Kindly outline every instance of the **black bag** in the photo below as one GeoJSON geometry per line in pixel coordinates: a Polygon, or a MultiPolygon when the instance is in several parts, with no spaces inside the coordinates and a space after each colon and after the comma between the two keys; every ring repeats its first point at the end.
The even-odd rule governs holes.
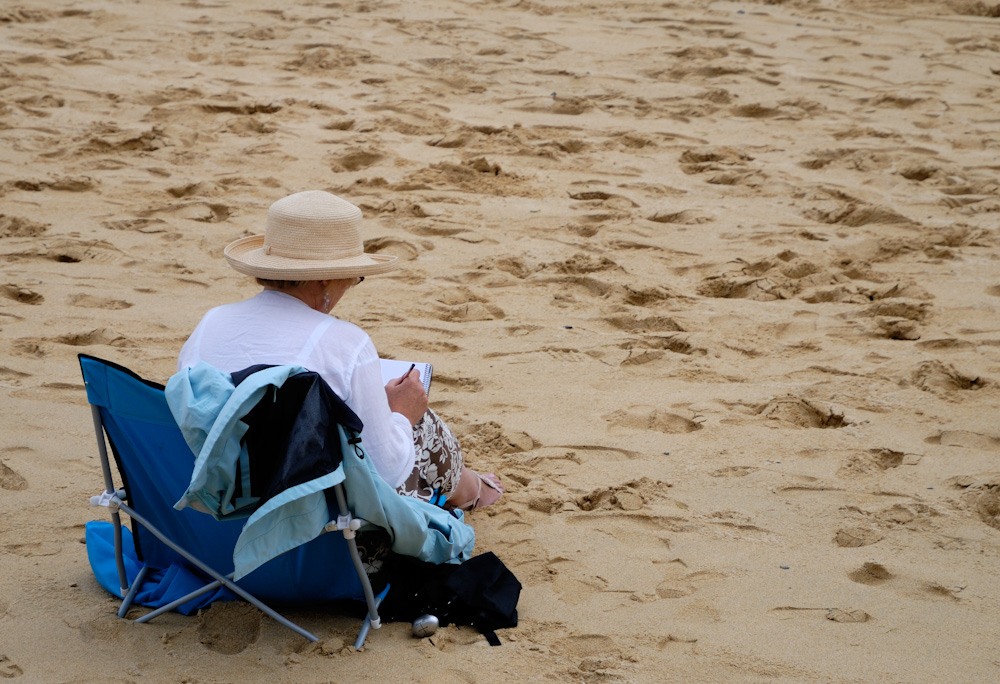
{"type": "Polygon", "coordinates": [[[522,586],[514,575],[494,553],[487,552],[458,565],[452,564],[435,565],[404,556],[394,556],[386,560],[384,571],[391,588],[378,610],[385,621],[412,621],[423,614],[435,615],[442,626],[450,624],[474,626],[494,647],[501,644],[494,630],[517,626],[517,604],[522,586]]]}

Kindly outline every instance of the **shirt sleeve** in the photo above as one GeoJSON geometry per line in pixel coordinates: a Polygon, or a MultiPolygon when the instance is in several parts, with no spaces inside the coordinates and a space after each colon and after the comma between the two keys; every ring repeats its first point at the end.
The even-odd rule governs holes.
{"type": "Polygon", "coordinates": [[[412,426],[405,416],[391,411],[382,381],[378,355],[371,341],[367,339],[359,352],[354,370],[350,377],[351,397],[348,404],[361,419],[364,425],[361,436],[364,447],[372,459],[377,472],[393,489],[403,484],[412,472],[416,459],[412,426]]]}

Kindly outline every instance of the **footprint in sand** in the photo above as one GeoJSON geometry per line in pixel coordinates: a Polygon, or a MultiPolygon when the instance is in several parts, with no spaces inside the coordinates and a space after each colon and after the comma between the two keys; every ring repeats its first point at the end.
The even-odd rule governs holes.
{"type": "MultiPolygon", "coordinates": [[[[701,296],[728,299],[748,299],[754,301],[788,300],[796,297],[808,302],[849,300],[855,295],[841,284],[845,278],[834,270],[786,248],[773,256],[752,262],[738,258],[726,272],[708,275],[698,286],[697,291],[701,296]]],[[[855,296],[859,301],[870,302],[871,298],[859,294],[855,296]]]]}
{"type": "Polygon", "coordinates": [[[482,321],[503,319],[505,315],[503,310],[465,288],[455,288],[441,293],[437,298],[434,315],[438,318],[445,321],[482,321]]]}
{"type": "Polygon", "coordinates": [[[619,659],[621,655],[621,649],[612,637],[594,633],[589,634],[576,634],[556,640],[551,647],[553,652],[559,655],[572,658],[610,658],[619,659]]]}
{"type": "Polygon", "coordinates": [[[825,199],[817,198],[817,204],[803,212],[803,217],[822,223],[856,228],[867,225],[876,224],[893,224],[914,225],[913,221],[890,208],[869,204],[853,197],[847,197],[835,190],[830,190],[825,199]]]}
{"type": "Polygon", "coordinates": [[[633,338],[619,344],[618,348],[629,351],[629,356],[620,363],[624,365],[639,365],[662,358],[663,352],[667,351],[684,355],[695,355],[702,356],[707,354],[707,350],[687,334],[671,334],[669,335],[646,335],[633,338]]]}
{"type": "MultiPolygon", "coordinates": [[[[134,635],[135,624],[130,620],[121,620],[113,613],[101,613],[99,617],[83,621],[76,626],[80,639],[85,642],[108,643],[120,643],[134,635]]],[[[146,612],[143,608],[136,606],[129,611],[146,612]]],[[[72,613],[66,613],[66,621],[69,625],[72,613]]]]}
{"type": "Polygon", "coordinates": [[[376,149],[356,149],[332,159],[330,159],[329,164],[332,171],[336,173],[351,172],[367,168],[376,164],[387,156],[385,153],[376,149]]]}
{"type": "Polygon", "coordinates": [[[0,654],[0,678],[9,679],[18,677],[23,675],[23,670],[7,656],[3,654],[0,654]]]}
{"type": "Polygon", "coordinates": [[[816,339],[818,315],[810,311],[796,311],[788,321],[777,324],[774,329],[774,337],[786,345],[800,345],[804,343],[809,343],[816,339]]]}
{"type": "Polygon", "coordinates": [[[594,596],[608,589],[608,581],[601,577],[590,574],[580,564],[561,556],[556,556],[544,565],[551,581],[552,589],[560,596],[562,601],[570,605],[578,605],[587,601],[594,596]]]}
{"type": "MultiPolygon", "coordinates": [[[[62,177],[51,180],[21,179],[9,182],[10,185],[17,189],[30,192],[41,192],[49,189],[68,192],[84,192],[95,188],[95,181],[86,175],[78,177],[62,177]]],[[[43,229],[47,229],[47,224],[43,229]]],[[[32,234],[41,234],[37,232],[32,234]]]]}
{"type": "Polygon", "coordinates": [[[963,430],[946,430],[927,437],[924,441],[929,444],[972,449],[987,451],[1000,452],[1000,435],[982,433],[963,430]]]}
{"type": "Polygon", "coordinates": [[[956,594],[963,588],[949,588],[935,582],[930,582],[898,576],[881,564],[874,562],[867,562],[861,567],[848,573],[848,577],[851,581],[871,587],[886,587],[897,593],[912,596],[935,599],[947,599],[955,601],[960,600],[956,594]]]}
{"type": "Polygon", "coordinates": [[[56,342],[72,346],[108,345],[120,347],[131,345],[128,339],[105,328],[101,328],[84,332],[76,333],[69,333],[53,338],[56,342]]]}
{"type": "MultiPolygon", "coordinates": [[[[445,387],[456,391],[477,392],[482,388],[482,383],[478,378],[454,375],[443,373],[437,373],[433,375],[434,386],[445,387]]],[[[440,351],[441,347],[432,343],[423,345],[419,344],[407,347],[414,350],[429,349],[440,351]]]]}
{"type": "Polygon", "coordinates": [[[882,535],[872,529],[859,526],[852,526],[839,529],[834,536],[834,543],[841,548],[855,548],[874,544],[882,539],[882,535]]]}
{"type": "Polygon", "coordinates": [[[729,147],[702,147],[685,150],[681,155],[679,161],[683,172],[690,175],[735,168],[745,168],[749,162],[753,161],[753,157],[740,149],[729,147]]]}
{"type": "Polygon", "coordinates": [[[527,452],[535,448],[538,444],[531,436],[526,433],[514,431],[507,431],[494,421],[480,424],[473,424],[463,429],[456,428],[456,434],[463,446],[463,450],[474,456],[482,455],[499,456],[507,454],[527,452]]]}
{"type": "Polygon", "coordinates": [[[559,296],[575,301],[574,295],[588,296],[600,298],[606,298],[614,292],[619,291],[618,287],[599,279],[588,276],[578,275],[569,275],[565,276],[548,276],[541,282],[558,284],[560,288],[559,296]]]}
{"type": "Polygon", "coordinates": [[[415,171],[407,175],[403,182],[408,186],[427,186],[438,189],[455,189],[471,193],[501,197],[513,196],[530,197],[535,194],[528,179],[505,171],[497,164],[482,156],[457,163],[444,161],[415,171]]]}
{"type": "Polygon", "coordinates": [[[673,318],[666,316],[652,316],[645,318],[639,318],[635,316],[626,314],[621,314],[603,318],[604,322],[619,330],[630,332],[684,332],[684,328],[673,318]]]}
{"type": "Polygon", "coordinates": [[[74,155],[79,156],[87,154],[108,154],[117,153],[122,154],[151,152],[162,148],[168,144],[168,139],[163,130],[158,126],[142,129],[121,129],[115,124],[102,122],[92,126],[85,141],[76,148],[74,155]]]}
{"type": "Polygon", "coordinates": [[[634,366],[643,365],[657,361],[663,358],[664,352],[656,350],[652,350],[634,351],[630,349],[628,356],[618,364],[622,366],[634,366]]]}
{"type": "Polygon", "coordinates": [[[516,325],[505,328],[505,333],[510,337],[521,337],[530,335],[532,333],[543,329],[542,326],[529,324],[525,325],[516,325]]]}
{"type": "Polygon", "coordinates": [[[723,477],[745,477],[761,469],[755,466],[729,466],[707,473],[712,477],[720,478],[723,477]]]}
{"type": "Polygon", "coordinates": [[[814,170],[823,169],[829,167],[844,168],[857,171],[879,171],[890,167],[894,160],[887,155],[871,151],[846,148],[839,148],[831,150],[819,150],[813,151],[808,159],[797,164],[804,168],[814,170]]]}
{"type": "Polygon", "coordinates": [[[698,225],[711,222],[716,218],[710,213],[694,209],[671,210],[667,209],[661,209],[648,216],[646,219],[652,222],[681,225],[698,225]]]}
{"type": "Polygon", "coordinates": [[[31,246],[23,251],[9,254],[9,259],[13,261],[42,259],[62,263],[94,262],[104,264],[115,263],[123,258],[123,252],[108,242],[97,240],[81,240],[64,238],[55,240],[46,244],[31,246]]]}
{"type": "Polygon", "coordinates": [[[877,334],[888,339],[914,341],[919,339],[922,335],[920,328],[915,322],[903,319],[885,318],[876,318],[875,323],[877,327],[877,334]]]}
{"type": "Polygon", "coordinates": [[[166,232],[169,226],[166,222],[161,219],[138,218],[136,219],[126,219],[102,222],[102,226],[111,230],[126,231],[133,231],[145,234],[154,234],[166,232]]]}
{"type": "Polygon", "coordinates": [[[33,338],[21,338],[14,341],[11,345],[15,355],[39,358],[46,356],[47,352],[43,346],[44,340],[33,338]]]}
{"type": "Polygon", "coordinates": [[[579,605],[589,600],[593,595],[598,594],[604,590],[605,584],[595,579],[579,579],[564,577],[557,577],[552,583],[552,588],[560,597],[563,602],[569,605],[579,605]]]}
{"type": "Polygon", "coordinates": [[[927,529],[933,526],[931,519],[941,514],[933,507],[922,503],[912,502],[894,504],[875,513],[873,518],[883,525],[891,528],[899,526],[909,529],[927,529]]]}
{"type": "Polygon", "coordinates": [[[887,448],[873,448],[868,450],[852,454],[838,471],[838,475],[845,476],[878,473],[905,465],[916,465],[921,460],[921,456],[917,454],[911,454],[887,448]]]}
{"type": "Polygon", "coordinates": [[[838,413],[835,409],[792,395],[787,395],[782,397],[777,397],[757,409],[757,414],[773,420],[805,428],[840,428],[852,424],[845,417],[843,413],[838,413]]]}
{"type": "Polygon", "coordinates": [[[785,606],[775,608],[770,611],[773,615],[778,616],[782,619],[788,619],[787,615],[822,615],[825,619],[840,623],[863,623],[872,620],[872,616],[865,611],[860,609],[820,608],[785,606]]]}
{"type": "Polygon", "coordinates": [[[380,237],[364,241],[364,251],[367,253],[373,253],[397,256],[400,260],[411,260],[417,258],[422,249],[416,244],[412,242],[389,237],[380,237]]]}
{"type": "Polygon", "coordinates": [[[33,221],[25,218],[0,214],[0,238],[15,237],[33,237],[41,235],[48,230],[49,225],[33,221]]]}
{"type": "Polygon", "coordinates": [[[739,512],[727,510],[713,512],[704,516],[699,516],[702,521],[715,527],[721,535],[727,538],[734,538],[744,540],[765,537],[771,537],[773,533],[768,529],[755,524],[755,519],[751,516],[739,512]]]}
{"type": "Polygon", "coordinates": [[[234,601],[214,604],[201,614],[198,627],[199,641],[209,649],[216,652],[229,655],[240,653],[259,639],[262,626],[262,613],[251,604],[234,601]]]}
{"type": "MultiPolygon", "coordinates": [[[[357,205],[367,216],[371,214],[382,215],[388,215],[398,217],[431,218],[430,214],[419,203],[398,199],[388,199],[382,201],[374,202],[358,201],[357,205]]],[[[425,240],[422,244],[424,249],[431,250],[435,247],[434,242],[425,240]]],[[[338,191],[348,194],[352,188],[360,183],[355,183],[338,191]]],[[[462,232],[464,229],[455,229],[449,234],[453,235],[462,232]]],[[[385,181],[380,176],[370,180],[381,180],[384,187],[385,181]]],[[[364,244],[368,252],[368,240],[364,244]]]]}
{"type": "Polygon", "coordinates": [[[858,609],[852,609],[848,610],[840,609],[832,609],[826,614],[825,619],[841,623],[862,623],[867,622],[873,618],[865,611],[858,609]]]}
{"type": "Polygon", "coordinates": [[[630,305],[641,307],[652,307],[662,303],[673,301],[675,302],[681,298],[679,293],[666,286],[660,285],[654,285],[649,287],[637,288],[627,285],[624,288],[624,302],[630,305]]]}
{"type": "Polygon", "coordinates": [[[608,429],[612,431],[627,429],[654,430],[668,434],[679,434],[692,432],[702,429],[701,416],[693,415],[689,418],[648,405],[637,405],[611,413],[601,417],[608,423],[608,429]]]}
{"type": "Polygon", "coordinates": [[[671,485],[666,482],[643,477],[617,486],[598,488],[585,495],[578,497],[575,502],[582,511],[611,510],[637,511],[647,507],[648,503],[666,498],[664,493],[671,485]]]}
{"type": "Polygon", "coordinates": [[[372,61],[372,55],[366,51],[325,44],[326,45],[308,46],[300,52],[297,58],[285,64],[284,68],[291,71],[318,72],[328,73],[356,66],[360,62],[367,63],[372,61]]]}
{"type": "Polygon", "coordinates": [[[867,562],[860,568],[848,573],[848,578],[854,582],[871,586],[878,586],[894,578],[894,575],[886,569],[883,565],[872,562],[867,562]]]}
{"type": "Polygon", "coordinates": [[[540,263],[540,269],[571,275],[588,274],[601,271],[623,271],[622,267],[614,261],[604,255],[590,255],[578,253],[567,259],[540,263]]]}
{"type": "Polygon", "coordinates": [[[940,338],[922,341],[914,345],[920,349],[934,351],[965,351],[973,348],[977,345],[970,341],[953,338],[940,338]]]}
{"type": "Polygon", "coordinates": [[[994,481],[987,487],[980,491],[974,499],[974,504],[976,513],[981,520],[986,524],[996,529],[1000,529],[1000,483],[994,481]]]}
{"type": "Polygon", "coordinates": [[[679,557],[667,562],[665,577],[657,586],[655,591],[659,598],[668,599],[682,598],[698,591],[700,583],[727,577],[724,573],[709,571],[701,571],[689,572],[687,564],[679,557]]]}
{"type": "Polygon", "coordinates": [[[747,299],[753,301],[771,301],[788,298],[791,293],[782,292],[777,283],[766,277],[743,276],[723,274],[705,278],[695,291],[701,296],[722,299],[747,299]]]}
{"type": "Polygon", "coordinates": [[[83,385],[63,382],[46,382],[33,387],[16,390],[10,393],[12,397],[23,398],[29,397],[36,400],[66,404],[80,405],[82,397],[83,385]]]}
{"type": "MultiPolygon", "coordinates": [[[[454,343],[436,339],[424,340],[413,338],[401,340],[400,347],[411,352],[415,351],[419,352],[438,353],[453,353],[461,351],[462,347],[454,343]]],[[[442,331],[446,335],[452,335],[451,331],[442,331]]],[[[477,380],[474,384],[478,384],[477,380]]]]}
{"type": "Polygon", "coordinates": [[[913,384],[925,391],[950,392],[957,390],[977,390],[989,384],[984,378],[961,372],[950,364],[945,364],[936,360],[922,362],[911,374],[913,384]]]}
{"type": "Polygon", "coordinates": [[[1000,530],[1000,477],[996,473],[982,476],[960,476],[952,479],[951,484],[958,489],[962,490],[962,501],[966,508],[970,510],[983,522],[991,527],[1000,530]]]}
{"type": "Polygon", "coordinates": [[[439,304],[436,308],[434,315],[441,320],[452,322],[461,322],[484,321],[503,319],[505,315],[502,309],[494,305],[481,302],[468,302],[463,304],[451,305],[439,304]]]}
{"type": "Polygon", "coordinates": [[[28,488],[28,483],[26,479],[0,460],[0,488],[11,491],[20,491],[28,488]]]}
{"type": "Polygon", "coordinates": [[[29,288],[10,283],[0,285],[0,295],[8,299],[21,303],[32,305],[38,305],[44,302],[44,297],[39,293],[29,288]]]}
{"type": "Polygon", "coordinates": [[[22,380],[31,376],[32,374],[16,370],[6,366],[0,366],[0,380],[8,386],[20,386],[22,380]]]}
{"type": "Polygon", "coordinates": [[[862,317],[874,319],[876,333],[889,339],[906,340],[918,340],[921,336],[920,328],[918,324],[926,319],[932,306],[926,302],[911,301],[903,299],[890,299],[876,302],[857,315],[862,317]]]}
{"type": "Polygon", "coordinates": [[[754,118],[759,119],[775,117],[783,113],[782,108],[760,103],[750,103],[748,104],[734,106],[729,110],[732,116],[743,118],[754,118]]]}
{"type": "Polygon", "coordinates": [[[234,213],[233,208],[221,203],[193,201],[175,203],[138,212],[144,218],[149,218],[159,214],[165,214],[174,218],[190,220],[205,223],[216,223],[228,220],[234,213]]]}
{"type": "Polygon", "coordinates": [[[118,310],[130,308],[132,304],[124,300],[102,297],[86,294],[77,294],[70,296],[68,301],[71,305],[83,308],[113,310],[118,310]]]}

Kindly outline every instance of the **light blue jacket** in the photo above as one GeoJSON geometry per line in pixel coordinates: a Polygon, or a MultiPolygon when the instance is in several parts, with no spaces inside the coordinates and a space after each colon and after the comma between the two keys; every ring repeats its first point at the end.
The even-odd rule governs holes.
{"type": "Polygon", "coordinates": [[[166,399],[172,413],[196,459],[189,488],[175,506],[178,510],[188,506],[221,519],[248,517],[234,550],[235,581],[269,560],[318,536],[331,517],[323,491],[343,481],[351,514],[388,531],[394,552],[434,563],[460,563],[470,558],[474,544],[474,532],[460,511],[450,512],[411,497],[401,496],[378,475],[370,458],[359,456],[338,424],[343,461],[336,471],[283,491],[255,510],[257,499],[248,497],[229,503],[236,486],[237,463],[246,481],[243,492],[249,492],[250,461],[245,447],[239,443],[249,427],[240,420],[259,402],[269,386],[279,387],[290,377],[306,370],[296,366],[274,366],[249,375],[239,386],[234,386],[230,376],[203,362],[172,376],[166,385],[166,399]]]}

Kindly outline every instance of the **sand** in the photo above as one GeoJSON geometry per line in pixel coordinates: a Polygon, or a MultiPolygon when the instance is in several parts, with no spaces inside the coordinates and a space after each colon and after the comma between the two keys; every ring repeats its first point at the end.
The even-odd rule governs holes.
{"type": "Polygon", "coordinates": [[[26,682],[682,682],[989,682],[1000,678],[1000,240],[1000,5],[959,0],[797,0],[766,2],[359,1],[355,2],[12,0],[0,11],[0,678],[26,682]],[[499,472],[510,490],[499,505],[472,513],[479,551],[494,550],[523,582],[519,624],[493,649],[471,628],[448,627],[430,639],[413,639],[406,624],[388,624],[353,653],[354,617],[308,609],[291,612],[324,640],[313,646],[242,604],[137,625],[115,618],[116,601],[94,582],[82,542],[84,522],[106,516],[86,503],[101,487],[94,437],[76,358],[79,352],[105,357],[165,383],[182,342],[208,307],[253,295],[256,288],[221,259],[225,243],[261,231],[267,205],[304,188],[329,190],[364,208],[368,250],[401,257],[404,268],[353,290],[334,313],[367,329],[383,355],[433,362],[432,406],[454,425],[473,467],[499,472]]]}

